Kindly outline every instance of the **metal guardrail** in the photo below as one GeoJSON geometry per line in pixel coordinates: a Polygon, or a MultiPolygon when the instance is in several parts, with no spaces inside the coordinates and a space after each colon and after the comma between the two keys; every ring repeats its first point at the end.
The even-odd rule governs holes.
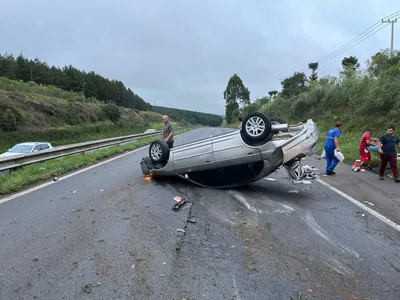
{"type": "MultiPolygon", "coordinates": [[[[49,160],[63,157],[75,154],[82,153],[92,150],[103,148],[129,142],[148,137],[155,136],[161,133],[163,131],[159,130],[151,133],[144,133],[131,135],[98,140],[61,146],[50,150],[45,150],[32,153],[17,155],[0,159],[0,172],[6,171],[25,166],[49,160]]],[[[195,126],[188,126],[176,128],[174,130],[188,129],[195,126]]]]}

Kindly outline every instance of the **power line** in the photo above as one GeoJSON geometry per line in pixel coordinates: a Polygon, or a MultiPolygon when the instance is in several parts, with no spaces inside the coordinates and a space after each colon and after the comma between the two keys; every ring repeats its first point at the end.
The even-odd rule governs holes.
{"type": "MultiPolygon", "coordinates": [[[[380,20],[365,30],[357,36],[341,47],[334,51],[328,55],[319,60],[318,63],[322,63],[324,60],[328,59],[332,56],[336,54],[336,52],[339,52],[349,44],[350,44],[358,40],[376,28],[378,24],[380,24],[378,27],[382,25],[381,20],[380,20]]],[[[398,15],[399,15],[400,11],[398,11],[384,18],[384,19],[387,18],[394,17],[398,15]]]]}
{"type": "Polygon", "coordinates": [[[388,26],[390,24],[387,24],[379,28],[367,36],[365,37],[361,40],[356,43],[356,44],[348,46],[346,49],[344,49],[340,52],[333,56],[329,59],[324,61],[321,63],[319,63],[319,66],[323,65],[327,63],[335,58],[339,56],[345,52],[359,44],[366,39],[373,35],[377,32],[388,26]]]}

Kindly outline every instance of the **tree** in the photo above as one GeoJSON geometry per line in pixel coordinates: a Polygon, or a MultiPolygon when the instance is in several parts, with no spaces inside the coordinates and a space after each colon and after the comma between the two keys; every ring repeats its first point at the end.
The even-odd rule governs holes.
{"type": "Polygon", "coordinates": [[[286,78],[282,81],[281,82],[282,88],[281,95],[285,98],[289,99],[298,95],[303,92],[307,90],[306,84],[308,80],[304,72],[296,72],[290,77],[286,78]]]}
{"type": "Polygon", "coordinates": [[[396,50],[391,57],[388,48],[375,54],[368,63],[368,68],[367,66],[368,73],[372,76],[376,77],[385,75],[394,76],[400,75],[400,52],[396,50]]]}
{"type": "Polygon", "coordinates": [[[312,73],[309,78],[312,81],[316,81],[318,78],[318,76],[316,72],[319,66],[319,63],[317,62],[313,62],[315,63],[309,63],[308,66],[310,70],[311,68],[312,72],[312,73]]]}
{"type": "Polygon", "coordinates": [[[238,110],[240,102],[243,106],[250,105],[250,93],[248,89],[244,85],[240,77],[235,73],[229,80],[226,88],[224,92],[224,98],[226,102],[226,119],[228,123],[232,122],[234,116],[235,110],[238,110]]]}
{"type": "Polygon", "coordinates": [[[352,56],[348,57],[343,58],[342,62],[341,62],[343,69],[349,69],[349,68],[353,70],[354,71],[356,71],[357,67],[358,69],[360,65],[358,62],[358,59],[356,57],[352,56]]]}
{"type": "MultiPolygon", "coordinates": [[[[269,99],[271,100],[273,96],[274,96],[279,92],[275,90],[272,91],[269,91],[268,93],[270,97],[269,99]]],[[[263,98],[265,98],[264,96],[263,98]]]]}

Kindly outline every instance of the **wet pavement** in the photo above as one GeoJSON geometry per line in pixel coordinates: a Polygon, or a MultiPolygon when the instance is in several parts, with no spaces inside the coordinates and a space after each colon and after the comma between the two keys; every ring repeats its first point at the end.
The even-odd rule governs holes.
{"type": "MultiPolygon", "coordinates": [[[[247,299],[400,299],[400,233],[319,183],[309,186],[291,185],[281,171],[246,187],[227,190],[205,189],[176,179],[151,181],[143,178],[139,164],[147,149],[136,152],[4,203],[0,204],[0,299],[247,299]],[[177,211],[172,210],[175,196],[185,197],[189,202],[177,211]]],[[[365,197],[375,204],[373,208],[395,221],[398,204],[393,189],[383,198],[377,187],[368,183],[375,178],[373,174],[350,174],[344,165],[337,169],[345,175],[320,178],[363,202],[365,197]],[[361,194],[353,191],[361,188],[359,184],[367,184],[375,193],[361,194]]],[[[225,129],[203,128],[176,137],[176,145],[221,133],[225,129]]],[[[323,161],[309,161],[317,167],[322,167],[323,161]]],[[[395,185],[387,180],[384,184],[395,185]]]]}

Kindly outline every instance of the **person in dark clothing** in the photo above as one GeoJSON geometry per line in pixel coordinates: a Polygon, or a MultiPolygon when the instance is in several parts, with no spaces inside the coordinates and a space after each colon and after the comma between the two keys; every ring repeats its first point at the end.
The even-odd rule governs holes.
{"type": "Polygon", "coordinates": [[[244,118],[240,117],[238,119],[240,123],[238,127],[238,129],[241,129],[242,127],[242,123],[243,119],[244,118]]]}
{"type": "Polygon", "coordinates": [[[391,167],[394,179],[396,183],[400,182],[398,174],[397,159],[397,153],[396,146],[400,151],[400,140],[398,136],[394,134],[394,130],[395,130],[394,126],[389,126],[386,134],[382,135],[379,140],[378,147],[381,158],[381,162],[379,175],[381,180],[384,180],[384,172],[388,162],[389,162],[391,167]]]}

